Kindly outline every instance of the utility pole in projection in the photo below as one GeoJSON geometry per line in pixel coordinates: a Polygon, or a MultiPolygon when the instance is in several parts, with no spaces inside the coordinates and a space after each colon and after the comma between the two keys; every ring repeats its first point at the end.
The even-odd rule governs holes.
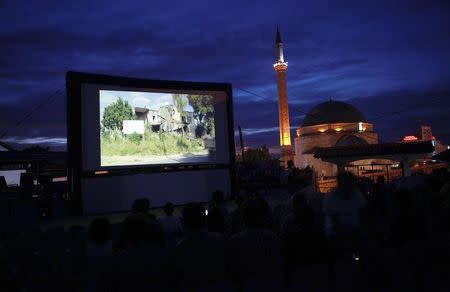
{"type": "Polygon", "coordinates": [[[286,80],[286,74],[288,63],[284,59],[283,46],[279,29],[277,27],[275,47],[276,47],[276,61],[273,65],[275,71],[276,71],[278,94],[279,118],[280,143],[281,153],[281,160],[286,168],[288,161],[293,159],[293,155],[291,146],[290,127],[290,119],[288,105],[287,87],[286,80]]]}

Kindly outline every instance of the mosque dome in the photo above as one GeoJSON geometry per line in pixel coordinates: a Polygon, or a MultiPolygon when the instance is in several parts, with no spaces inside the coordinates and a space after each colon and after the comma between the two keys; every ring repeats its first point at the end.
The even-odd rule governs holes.
{"type": "Polygon", "coordinates": [[[361,112],[350,104],[343,102],[331,100],[320,104],[314,107],[305,117],[302,124],[302,127],[306,126],[310,126],[322,124],[339,123],[366,122],[365,118],[361,112]]]}

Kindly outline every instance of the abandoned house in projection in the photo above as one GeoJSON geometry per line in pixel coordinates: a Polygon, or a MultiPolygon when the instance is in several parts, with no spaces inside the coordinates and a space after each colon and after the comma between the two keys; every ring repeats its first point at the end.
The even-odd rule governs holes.
{"type": "Polygon", "coordinates": [[[125,120],[123,126],[123,133],[126,134],[136,133],[140,134],[144,134],[145,128],[151,129],[152,132],[181,132],[193,136],[195,135],[195,128],[193,114],[193,110],[188,109],[180,113],[175,105],[165,105],[156,110],[150,109],[143,107],[134,107],[133,110],[137,120],[125,120]]]}

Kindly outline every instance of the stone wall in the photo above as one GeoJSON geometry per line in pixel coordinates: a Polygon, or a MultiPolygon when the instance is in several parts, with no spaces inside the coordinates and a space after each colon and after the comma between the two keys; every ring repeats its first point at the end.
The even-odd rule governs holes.
{"type": "Polygon", "coordinates": [[[317,125],[301,128],[297,130],[297,136],[295,139],[295,160],[294,162],[297,167],[304,168],[307,166],[313,167],[319,177],[329,177],[336,176],[337,172],[337,166],[331,163],[325,162],[320,159],[314,158],[312,151],[315,147],[334,147],[339,139],[346,135],[353,135],[365,141],[369,144],[378,144],[378,135],[373,130],[373,125],[368,123],[364,123],[364,131],[358,131],[359,126],[358,123],[336,123],[332,124],[317,125]]]}

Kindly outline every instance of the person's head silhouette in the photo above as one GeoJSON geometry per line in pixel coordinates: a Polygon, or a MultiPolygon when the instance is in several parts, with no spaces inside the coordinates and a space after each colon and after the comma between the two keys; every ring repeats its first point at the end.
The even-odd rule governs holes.
{"type": "Polygon", "coordinates": [[[268,227],[270,220],[270,208],[267,203],[263,198],[259,197],[255,197],[247,200],[244,204],[243,208],[244,222],[247,227],[252,228],[264,228],[268,227]]]}
{"type": "Polygon", "coordinates": [[[167,202],[169,203],[166,203],[164,207],[164,211],[167,216],[172,216],[174,211],[174,206],[171,202],[167,202]]]}
{"type": "Polygon", "coordinates": [[[88,231],[88,239],[92,242],[98,243],[99,244],[104,243],[110,240],[111,238],[112,227],[110,222],[109,220],[105,218],[99,217],[100,218],[96,218],[89,224],[88,231]]]}
{"type": "Polygon", "coordinates": [[[194,203],[190,203],[183,208],[182,213],[182,217],[184,225],[186,229],[192,232],[196,232],[200,231],[204,229],[206,225],[206,220],[205,209],[201,203],[193,202],[194,203]]]}

